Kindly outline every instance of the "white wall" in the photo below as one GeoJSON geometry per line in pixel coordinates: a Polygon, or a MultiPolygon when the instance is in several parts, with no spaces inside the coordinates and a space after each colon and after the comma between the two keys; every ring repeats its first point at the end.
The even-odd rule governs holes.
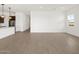
{"type": "Polygon", "coordinates": [[[64,13],[61,11],[31,11],[31,32],[64,32],[65,30],[64,31],[65,26],[64,13]]]}
{"type": "Polygon", "coordinates": [[[25,13],[17,12],[16,15],[16,31],[24,31],[28,29],[29,27],[29,16],[24,14],[25,13]]]}
{"type": "Polygon", "coordinates": [[[77,8],[75,8],[67,11],[66,12],[66,16],[69,15],[74,14],[75,16],[75,26],[71,27],[73,26],[69,27],[71,26],[68,26],[68,22],[66,18],[66,32],[68,33],[79,37],[79,9],[77,8]]]}
{"type": "Polygon", "coordinates": [[[30,17],[29,19],[30,15],[25,15],[26,18],[24,22],[26,23],[24,25],[26,26],[24,26],[27,31],[30,27],[30,17]]]}

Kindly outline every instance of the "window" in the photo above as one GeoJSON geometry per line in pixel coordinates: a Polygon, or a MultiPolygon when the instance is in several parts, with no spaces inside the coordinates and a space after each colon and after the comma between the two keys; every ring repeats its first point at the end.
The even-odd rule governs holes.
{"type": "Polygon", "coordinates": [[[72,13],[72,15],[68,15],[67,18],[69,22],[75,22],[75,17],[72,13]]]}
{"type": "Polygon", "coordinates": [[[72,15],[68,15],[67,17],[69,26],[73,26],[71,27],[75,26],[75,17],[72,13],[72,15]]]}

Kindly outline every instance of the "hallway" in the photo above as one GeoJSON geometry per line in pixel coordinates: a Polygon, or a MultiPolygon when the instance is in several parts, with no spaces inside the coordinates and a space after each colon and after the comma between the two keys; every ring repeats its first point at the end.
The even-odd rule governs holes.
{"type": "Polygon", "coordinates": [[[64,33],[36,33],[22,32],[17,32],[16,34],[3,39],[0,39],[0,53],[7,54],[5,53],[14,54],[12,53],[16,54],[20,54],[18,53],[25,54],[25,53],[28,54],[26,53],[31,54],[64,54],[69,53],[67,54],[74,53],[79,53],[79,38],[77,37],[75,37],[71,35],[64,33]]]}

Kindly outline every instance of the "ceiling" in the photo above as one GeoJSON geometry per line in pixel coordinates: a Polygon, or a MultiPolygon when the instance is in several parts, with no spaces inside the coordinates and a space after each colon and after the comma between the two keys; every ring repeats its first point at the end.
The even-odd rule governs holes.
{"type": "MultiPolygon", "coordinates": [[[[8,12],[9,8],[8,10],[8,7],[11,7],[11,11],[16,12],[25,12],[33,10],[45,10],[43,11],[48,10],[60,10],[64,11],[68,10],[72,8],[78,7],[79,5],[77,4],[5,4],[5,6],[4,7],[6,12],[8,12]]],[[[0,6],[0,12],[1,10],[1,4],[0,6]]]]}

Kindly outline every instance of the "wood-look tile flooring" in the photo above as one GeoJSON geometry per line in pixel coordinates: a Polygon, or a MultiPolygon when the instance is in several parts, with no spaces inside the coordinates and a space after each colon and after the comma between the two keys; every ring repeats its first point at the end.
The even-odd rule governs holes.
{"type": "Polygon", "coordinates": [[[12,35],[3,39],[0,39],[0,53],[3,54],[78,54],[79,52],[79,38],[77,37],[75,37],[71,35],[64,33],[35,33],[23,32],[19,32],[14,35],[12,35]]]}

